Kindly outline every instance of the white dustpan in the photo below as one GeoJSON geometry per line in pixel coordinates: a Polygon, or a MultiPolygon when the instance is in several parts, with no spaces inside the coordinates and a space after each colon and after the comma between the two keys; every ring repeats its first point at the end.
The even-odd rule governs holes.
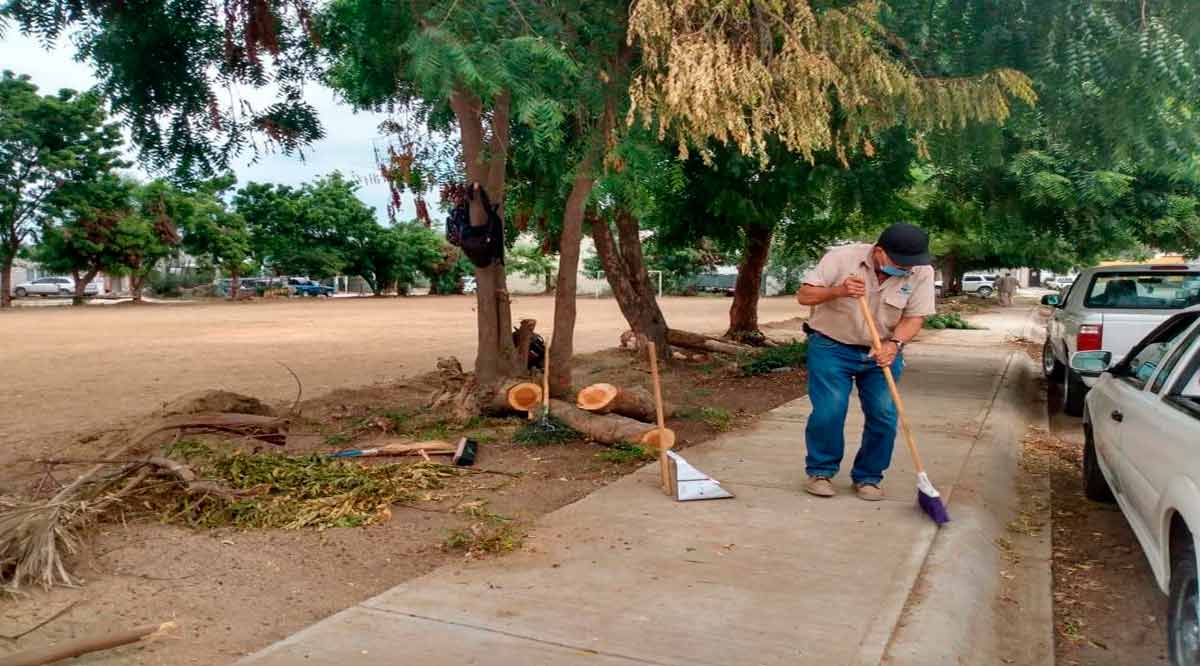
{"type": "Polygon", "coordinates": [[[675,452],[667,450],[666,454],[669,462],[669,477],[672,496],[678,501],[686,501],[730,498],[735,497],[732,493],[722,487],[719,482],[700,471],[675,452]]]}

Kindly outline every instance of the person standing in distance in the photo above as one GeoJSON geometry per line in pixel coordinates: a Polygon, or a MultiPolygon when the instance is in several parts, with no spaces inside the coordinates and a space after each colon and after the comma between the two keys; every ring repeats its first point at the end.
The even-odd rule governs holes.
{"type": "Polygon", "coordinates": [[[921,330],[925,317],[935,313],[934,279],[927,234],[914,225],[899,222],[885,229],[875,244],[855,244],[832,248],[804,277],[796,300],[813,309],[804,329],[808,335],[808,386],[812,409],[806,428],[806,492],[824,498],[837,494],[831,480],[838,473],[844,454],[844,427],[852,386],[857,384],[865,420],[861,445],[850,474],[858,497],[873,502],[884,498],[880,484],[891,461],[897,429],[897,412],[881,368],[889,366],[898,382],[903,370],[903,347],[921,330]],[[883,343],[879,352],[873,351],[870,330],[856,300],[865,295],[883,343]]]}

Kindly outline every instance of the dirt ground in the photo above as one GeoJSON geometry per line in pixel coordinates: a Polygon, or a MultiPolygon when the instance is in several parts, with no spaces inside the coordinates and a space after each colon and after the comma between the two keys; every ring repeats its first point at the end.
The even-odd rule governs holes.
{"type": "MultiPolygon", "coordinates": [[[[274,360],[285,360],[305,381],[301,415],[289,430],[288,453],[366,446],[386,438],[454,438],[465,433],[481,442],[478,469],[496,472],[461,476],[413,504],[393,506],[389,521],[364,527],[320,530],[194,530],[157,521],[151,507],[134,506],[104,524],[77,559],[85,586],[41,591],[0,603],[0,653],[133,626],[175,619],[180,627],[171,638],[82,658],[88,664],[222,664],[279,639],[323,617],[455,559],[487,556],[522,545],[523,527],[541,515],[576,500],[642,464],[645,460],[582,442],[534,447],[511,442],[519,420],[489,419],[458,428],[424,409],[432,389],[430,377],[413,376],[443,354],[469,355],[472,340],[470,310],[437,321],[422,299],[377,301],[89,309],[81,312],[57,309],[0,317],[5,333],[5,357],[20,373],[5,391],[20,390],[22,411],[5,415],[6,456],[20,460],[52,451],[60,456],[97,456],[95,434],[140,422],[163,401],[194,388],[224,388],[263,397],[278,407],[290,406],[295,386],[274,360]],[[482,520],[468,508],[481,507],[496,520],[482,520]],[[48,621],[21,640],[6,639],[48,621]],[[8,344],[14,323],[23,331],[8,344]]],[[[665,367],[664,394],[680,408],[671,423],[683,448],[749,422],[756,415],[805,393],[804,370],[742,378],[728,360],[702,358],[665,367]]],[[[576,385],[598,382],[649,385],[646,364],[629,353],[610,349],[582,357],[576,369],[576,385]]],[[[582,349],[612,347],[623,327],[611,301],[582,301],[577,342],[582,349]]],[[[714,299],[667,300],[666,310],[674,325],[708,331],[721,321],[729,301],[714,299]]],[[[20,488],[72,478],[80,467],[45,467],[23,464],[2,466],[0,485],[20,488]]],[[[520,299],[516,312],[549,320],[549,299],[520,299]]],[[[781,299],[764,302],[763,320],[793,315],[796,309],[781,299]]],[[[799,334],[799,319],[763,328],[779,339],[799,334]]]]}
{"type": "MultiPolygon", "coordinates": [[[[1044,392],[1049,430],[1034,430],[1026,442],[1044,454],[1050,479],[1051,495],[1056,661],[1061,666],[1117,666],[1165,663],[1167,659],[1166,632],[1166,598],[1158,588],[1146,558],[1120,509],[1114,504],[1095,503],[1084,497],[1081,476],[1083,437],[1080,419],[1061,414],[1062,394],[1060,387],[1049,385],[1044,392]]],[[[1031,332],[1023,347],[1040,368],[1043,331],[1031,332]]]]}
{"type": "MultiPolygon", "coordinates": [[[[73,437],[151,411],[163,402],[193,390],[225,389],[276,402],[290,400],[296,392],[293,380],[279,363],[285,363],[301,377],[306,396],[319,396],[339,388],[384,384],[432,370],[437,357],[455,355],[468,367],[473,363],[476,341],[474,297],[417,297],[400,299],[302,299],[278,302],[86,307],[20,308],[0,313],[0,406],[0,468],[14,455],[50,451],[73,437]]],[[[583,353],[614,347],[626,326],[614,300],[580,298],[575,336],[576,351],[583,353]]],[[[663,298],[662,308],[673,328],[722,333],[730,302],[727,298],[663,298]]],[[[539,332],[546,336],[552,317],[554,299],[546,297],[514,297],[513,319],[530,317],[540,321],[539,332]]],[[[791,297],[762,299],[760,321],[784,320],[804,313],[791,297]]]]}

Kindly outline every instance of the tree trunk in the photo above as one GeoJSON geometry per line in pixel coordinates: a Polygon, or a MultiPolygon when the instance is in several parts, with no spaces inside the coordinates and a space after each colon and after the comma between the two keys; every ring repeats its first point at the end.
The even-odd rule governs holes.
{"type": "Polygon", "coordinates": [[[12,278],[13,256],[6,252],[5,256],[0,259],[0,308],[7,308],[12,307],[12,278]]]}
{"type": "Polygon", "coordinates": [[[592,171],[592,160],[589,156],[581,162],[578,168],[573,186],[566,202],[563,217],[563,227],[560,239],[560,250],[558,274],[555,289],[555,305],[550,356],[550,395],[561,397],[571,392],[572,361],[574,350],[574,332],[577,315],[577,280],[584,211],[595,181],[592,171]]]}
{"type": "Polygon", "coordinates": [[[745,229],[746,243],[741,261],[739,265],[733,300],[730,311],[730,324],[725,336],[733,340],[762,339],[762,334],[758,328],[757,310],[762,286],[763,273],[769,254],[774,229],[763,225],[751,224],[745,229]]]}
{"type": "MultiPolygon", "coordinates": [[[[511,305],[508,296],[504,264],[494,260],[488,267],[476,268],[477,294],[477,353],[475,368],[478,391],[477,398],[494,395],[500,383],[518,372],[516,350],[512,340],[511,305]]],[[[476,95],[457,89],[450,97],[450,103],[459,125],[466,172],[469,183],[478,183],[485,188],[492,203],[502,212],[505,193],[505,175],[509,138],[509,95],[504,91],[495,98],[492,109],[490,144],[485,152],[483,125],[483,103],[476,95]]],[[[471,226],[487,225],[487,215],[479,198],[473,198],[470,208],[471,226]]]]}
{"type": "Polygon", "coordinates": [[[619,209],[616,216],[620,245],[615,242],[607,222],[599,218],[592,220],[592,232],[597,254],[619,307],[634,333],[647,340],[655,342],[661,359],[669,359],[670,350],[667,340],[667,324],[657,303],[643,260],[637,222],[627,210],[619,209]]]}
{"type": "Polygon", "coordinates": [[[536,326],[536,320],[532,319],[522,319],[518,330],[514,335],[519,367],[523,369],[528,369],[530,349],[536,326]]]}
{"type": "Polygon", "coordinates": [[[142,302],[143,298],[143,288],[146,276],[135,273],[130,274],[130,289],[133,302],[142,302]]]}
{"type": "Polygon", "coordinates": [[[77,270],[72,270],[72,278],[74,282],[74,291],[72,301],[72,306],[81,306],[86,304],[86,288],[96,276],[98,273],[98,269],[91,269],[84,274],[82,279],[77,270]]]}
{"type": "Polygon", "coordinates": [[[952,254],[948,254],[941,259],[940,266],[943,277],[943,295],[956,295],[961,293],[961,283],[958,271],[958,264],[957,257],[952,254]]]}
{"type": "Polygon", "coordinates": [[[564,401],[551,399],[550,404],[550,414],[574,429],[582,433],[590,440],[606,444],[638,443],[647,432],[653,430],[656,426],[614,414],[598,415],[582,410],[564,401]]]}
{"type": "Polygon", "coordinates": [[[237,301],[240,288],[240,276],[239,271],[233,270],[230,273],[230,299],[237,301]]]}

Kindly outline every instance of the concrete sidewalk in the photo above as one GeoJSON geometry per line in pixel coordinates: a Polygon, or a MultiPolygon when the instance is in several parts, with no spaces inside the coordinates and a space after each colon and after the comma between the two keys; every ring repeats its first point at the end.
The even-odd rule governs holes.
{"type": "MultiPolygon", "coordinates": [[[[735,492],[737,499],[686,503],[669,502],[657,487],[658,469],[653,464],[541,519],[522,552],[507,557],[445,567],[343,611],[242,661],[257,666],[293,664],[408,664],[462,666],[466,664],[878,664],[884,661],[906,606],[923,602],[913,591],[938,529],[915,507],[912,465],[900,441],[885,485],[889,501],[868,504],[853,497],[847,476],[862,426],[861,412],[853,405],[847,429],[849,448],[835,499],[812,498],[799,490],[803,477],[803,428],[811,406],[805,397],[769,413],[752,428],[682,452],[688,460],[735,492]]],[[[930,475],[943,493],[952,492],[986,423],[1012,355],[1000,345],[914,347],[901,386],[930,475]]],[[[911,663],[889,656],[888,663],[911,663]]]]}

